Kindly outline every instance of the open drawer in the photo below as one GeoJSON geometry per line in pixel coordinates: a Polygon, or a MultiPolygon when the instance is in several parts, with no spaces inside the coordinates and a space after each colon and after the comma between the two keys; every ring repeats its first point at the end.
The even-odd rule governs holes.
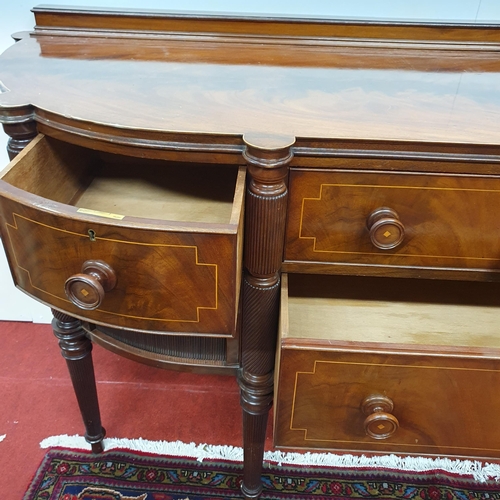
{"type": "Polygon", "coordinates": [[[283,275],[280,342],[278,349],[275,414],[275,446],[284,448],[335,449],[355,451],[458,455],[476,457],[500,457],[500,427],[497,422],[500,409],[500,288],[498,283],[479,283],[423,281],[395,279],[327,276],[283,275]]]}
{"type": "Polygon", "coordinates": [[[0,175],[0,207],[2,236],[16,285],[43,303],[74,316],[98,324],[144,331],[172,332],[234,336],[240,283],[241,250],[245,171],[243,167],[180,163],[132,158],[101,153],[65,143],[39,135],[0,175]]]}

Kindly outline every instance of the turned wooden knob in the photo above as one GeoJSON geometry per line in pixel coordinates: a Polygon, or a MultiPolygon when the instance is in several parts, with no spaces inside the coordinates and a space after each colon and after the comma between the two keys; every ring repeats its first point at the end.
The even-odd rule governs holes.
{"type": "Polygon", "coordinates": [[[397,213],[393,209],[385,207],[381,207],[371,213],[367,220],[367,227],[368,227],[372,244],[376,247],[383,250],[393,249],[403,242],[405,230],[404,226],[401,222],[397,213]]]}
{"type": "Polygon", "coordinates": [[[377,394],[371,395],[365,398],[362,403],[361,408],[363,412],[367,417],[364,422],[365,433],[372,438],[380,440],[389,438],[396,432],[399,427],[399,420],[391,413],[394,407],[393,401],[386,396],[377,394]]]}
{"type": "Polygon", "coordinates": [[[113,289],[116,284],[116,275],[113,269],[105,262],[98,260],[89,260],[84,262],[81,273],[76,274],[67,279],[65,283],[65,292],[70,301],[79,308],[87,310],[93,310],[98,308],[104,299],[105,293],[113,289]]]}

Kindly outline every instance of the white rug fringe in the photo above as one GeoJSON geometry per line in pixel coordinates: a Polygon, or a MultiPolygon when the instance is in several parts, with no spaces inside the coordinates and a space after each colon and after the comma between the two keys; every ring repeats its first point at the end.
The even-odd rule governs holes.
{"type": "MultiPolygon", "coordinates": [[[[206,459],[221,459],[231,461],[239,462],[243,461],[243,449],[236,447],[189,443],[185,443],[180,441],[171,442],[163,441],[151,441],[140,438],[136,439],[118,438],[105,438],[103,443],[105,450],[118,449],[125,449],[162,455],[178,456],[195,458],[199,461],[206,459]]],[[[40,444],[40,448],[60,447],[90,450],[90,445],[85,441],[84,437],[77,435],[72,436],[64,435],[47,437],[40,444]]]]}
{"type": "MultiPolygon", "coordinates": [[[[443,458],[431,458],[415,456],[402,457],[393,454],[377,456],[325,453],[295,453],[276,451],[264,453],[264,461],[283,465],[289,465],[322,466],[344,468],[358,468],[387,469],[412,472],[434,471],[438,470],[455,474],[472,476],[476,481],[484,482],[490,479],[500,480],[500,464],[485,463],[478,461],[443,458]]],[[[194,458],[201,462],[205,459],[219,459],[238,462],[243,461],[243,450],[239,447],[189,443],[180,442],[154,441],[142,439],[104,438],[104,446],[106,450],[117,449],[124,449],[161,455],[189,457],[194,458]]],[[[85,450],[90,450],[90,446],[82,436],[58,435],[44,439],[40,444],[41,448],[61,447],[85,450]]],[[[6,436],[0,436],[0,440],[6,436]]]]}

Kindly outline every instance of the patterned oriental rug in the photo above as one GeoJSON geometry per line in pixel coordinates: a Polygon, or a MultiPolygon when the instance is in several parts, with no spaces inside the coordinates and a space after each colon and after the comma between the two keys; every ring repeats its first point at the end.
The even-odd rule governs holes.
{"type": "MultiPolygon", "coordinates": [[[[46,454],[23,500],[207,500],[240,498],[239,485],[242,474],[241,463],[207,460],[202,462],[187,458],[151,456],[127,451],[112,451],[96,456],[88,452],[53,449],[46,454]]],[[[266,464],[263,476],[264,488],[262,500],[285,498],[303,500],[327,498],[351,499],[484,500],[500,500],[500,482],[494,479],[478,481],[466,476],[440,471],[415,472],[366,469],[355,469],[312,466],[282,466],[266,464]]]]}

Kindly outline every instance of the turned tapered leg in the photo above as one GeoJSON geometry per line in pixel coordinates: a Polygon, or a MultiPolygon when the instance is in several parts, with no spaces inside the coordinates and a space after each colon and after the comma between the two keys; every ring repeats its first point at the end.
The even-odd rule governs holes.
{"type": "Polygon", "coordinates": [[[86,336],[79,320],[53,309],[52,311],[54,318],[52,324],[54,334],[58,339],[62,355],[66,361],[85,427],[85,439],[91,444],[93,453],[100,453],[104,450],[102,443],[105,433],[101,423],[95,379],[92,357],[92,343],[86,336]]]}
{"type": "Polygon", "coordinates": [[[240,374],[239,381],[241,392],[241,404],[243,411],[244,455],[244,477],[242,485],[242,492],[246,498],[257,498],[262,490],[261,473],[268,416],[273,400],[273,375],[276,334],[279,291],[279,281],[270,286],[259,286],[259,279],[247,275],[244,284],[244,306],[246,313],[244,321],[245,340],[243,344],[242,359],[243,368],[240,374]]]}
{"type": "Polygon", "coordinates": [[[244,262],[242,344],[242,366],[239,379],[244,430],[244,475],[241,490],[246,499],[258,498],[262,490],[261,474],[268,415],[273,399],[273,375],[277,335],[280,291],[280,271],[283,253],[287,196],[286,178],[292,155],[290,147],[294,139],[279,137],[245,137],[246,149],[244,153],[250,176],[247,189],[244,262]]]}

